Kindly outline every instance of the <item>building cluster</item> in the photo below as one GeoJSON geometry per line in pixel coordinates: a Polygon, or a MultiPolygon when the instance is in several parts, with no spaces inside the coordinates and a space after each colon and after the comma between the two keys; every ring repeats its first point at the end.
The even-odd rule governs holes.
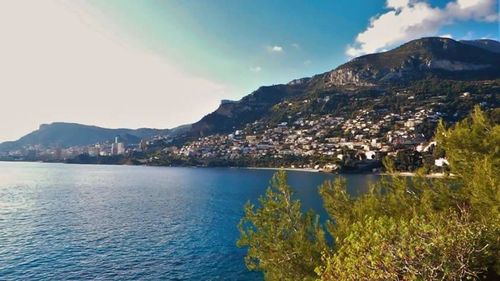
{"type": "MultiPolygon", "coordinates": [[[[380,168],[380,160],[389,155],[400,161],[400,170],[411,170],[430,163],[437,167],[442,167],[448,165],[443,155],[431,154],[434,145],[431,141],[438,119],[459,120],[470,111],[470,105],[479,104],[485,108],[497,107],[496,103],[486,104],[491,95],[471,95],[468,91],[458,95],[418,96],[409,91],[403,91],[390,95],[382,95],[375,98],[359,95],[348,96],[348,103],[337,101],[345,96],[335,94],[314,98],[284,100],[272,107],[277,113],[271,116],[281,121],[266,117],[238,128],[229,133],[209,135],[174,147],[173,143],[184,143],[171,136],[156,136],[141,140],[139,144],[126,144],[117,138],[112,142],[107,142],[86,146],[79,146],[64,148],[46,148],[39,146],[31,146],[18,150],[11,151],[6,155],[0,155],[0,159],[16,160],[63,161],[83,155],[94,157],[109,157],[110,163],[114,160],[123,160],[123,157],[110,157],[121,155],[137,163],[157,165],[260,166],[311,168],[328,171],[347,168],[366,171],[380,168]],[[347,108],[325,107],[332,105],[344,104],[347,108]],[[460,106],[451,104],[457,101],[460,106]]],[[[85,162],[86,157],[80,157],[81,162],[85,162]]]]}
{"type": "Polygon", "coordinates": [[[180,147],[169,147],[163,150],[168,154],[181,157],[194,157],[204,159],[216,159],[235,160],[242,157],[257,158],[283,158],[289,156],[293,156],[311,159],[334,159],[329,163],[325,163],[323,168],[313,163],[304,163],[303,167],[329,169],[334,169],[339,166],[334,164],[352,159],[365,160],[377,160],[386,155],[396,154],[399,150],[411,148],[413,149],[429,140],[430,136],[426,136],[419,132],[419,127],[425,124],[435,125],[442,114],[423,107],[400,114],[390,112],[386,109],[370,110],[361,110],[352,114],[353,118],[338,117],[331,115],[311,115],[307,117],[299,117],[289,122],[282,122],[272,126],[259,121],[247,125],[244,129],[235,131],[229,134],[221,134],[204,137],[180,147]]]}
{"type": "Polygon", "coordinates": [[[22,160],[53,161],[61,161],[74,158],[80,155],[88,155],[92,157],[103,156],[109,156],[124,155],[129,153],[138,149],[137,146],[127,146],[124,142],[120,141],[119,137],[115,137],[114,142],[110,143],[108,142],[100,143],[88,146],[73,146],[65,148],[57,147],[45,147],[41,145],[26,146],[21,149],[12,150],[1,157],[22,160]]]}

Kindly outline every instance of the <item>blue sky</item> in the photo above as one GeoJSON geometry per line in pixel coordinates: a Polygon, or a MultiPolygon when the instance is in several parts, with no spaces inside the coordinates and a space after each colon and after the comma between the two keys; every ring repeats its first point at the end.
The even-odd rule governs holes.
{"type": "Polygon", "coordinates": [[[328,71],[358,55],[390,49],[407,41],[426,36],[450,36],[456,39],[499,38],[498,0],[279,0],[107,0],[6,0],[0,2],[0,33],[3,37],[0,52],[0,76],[4,79],[0,86],[0,97],[6,106],[0,111],[0,119],[13,121],[0,123],[0,141],[13,140],[37,128],[39,124],[59,121],[74,122],[109,127],[148,127],[167,128],[196,121],[206,114],[216,109],[221,99],[239,99],[262,85],[285,83],[291,80],[328,71]]]}
{"type": "Polygon", "coordinates": [[[166,56],[177,64],[200,75],[206,75],[235,87],[235,99],[262,84],[282,83],[294,78],[315,74],[319,71],[325,71],[345,61],[345,47],[353,38],[357,30],[362,30],[366,25],[366,19],[380,11],[384,1],[325,1],[312,5],[307,1],[232,1],[228,0],[210,1],[189,1],[128,1],[114,2],[104,5],[99,0],[93,3],[106,14],[111,14],[121,27],[147,47],[152,50],[166,56]],[[281,53],[270,50],[274,45],[282,48],[281,53]],[[363,2],[369,2],[362,11],[357,8],[363,2]]]}
{"type": "MultiPolygon", "coordinates": [[[[174,1],[132,1],[108,2],[94,1],[93,4],[107,14],[112,15],[118,24],[152,50],[166,56],[177,64],[199,75],[205,75],[234,87],[233,97],[238,98],[260,85],[286,82],[292,79],[320,73],[331,69],[351,58],[346,53],[347,46],[353,43],[357,35],[365,30],[369,24],[370,19],[389,11],[386,0],[352,0],[318,1],[289,0],[285,1],[269,0],[264,1],[238,0],[198,1],[194,0],[174,1]],[[273,52],[273,46],[281,47],[273,52]]],[[[436,31],[431,31],[423,36],[450,35],[457,39],[466,38],[498,37],[498,21],[487,21],[470,18],[465,20],[456,20],[451,24],[445,24],[436,31]]],[[[427,1],[431,7],[444,9],[451,1],[427,1]]],[[[389,47],[396,46],[401,42],[397,42],[389,47]]]]}

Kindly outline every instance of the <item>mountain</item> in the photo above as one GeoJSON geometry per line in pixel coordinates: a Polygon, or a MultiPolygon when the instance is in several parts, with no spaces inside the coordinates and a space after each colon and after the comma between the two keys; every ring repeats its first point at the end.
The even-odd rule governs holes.
{"type": "Polygon", "coordinates": [[[496,53],[500,53],[500,42],[494,40],[488,39],[481,39],[477,40],[462,40],[460,41],[461,43],[481,48],[496,53]]]}
{"type": "Polygon", "coordinates": [[[164,130],[144,128],[138,129],[111,129],[72,123],[57,122],[49,124],[42,124],[39,129],[28,134],[15,141],[0,143],[0,151],[19,149],[26,146],[40,145],[44,147],[64,147],[89,145],[101,142],[113,141],[115,137],[119,137],[123,141],[127,143],[139,143],[141,139],[157,135],[166,135],[170,130],[164,130]]]}
{"type": "Polygon", "coordinates": [[[255,121],[267,113],[271,107],[285,98],[297,96],[302,94],[304,90],[303,85],[277,85],[262,87],[250,94],[246,96],[239,101],[230,103],[226,102],[221,103],[218,109],[202,118],[201,120],[193,124],[188,132],[189,136],[201,136],[208,135],[219,132],[226,132],[247,123],[255,121]]]}
{"type": "Polygon", "coordinates": [[[465,44],[448,38],[438,38],[432,37],[411,41],[397,48],[390,51],[362,56],[354,59],[332,71],[322,75],[324,87],[333,86],[373,86],[401,84],[430,77],[434,77],[442,79],[463,80],[482,80],[500,77],[500,55],[487,50],[482,45],[478,47],[469,43],[465,44]]]}
{"type": "Polygon", "coordinates": [[[167,130],[147,129],[111,129],[68,123],[54,123],[40,126],[40,129],[29,134],[16,141],[0,144],[0,152],[32,145],[53,146],[64,147],[86,145],[113,140],[116,135],[128,143],[138,143],[140,139],[158,135],[168,136],[170,144],[181,145],[187,141],[214,134],[232,132],[258,120],[269,122],[280,122],[291,121],[297,116],[320,114],[348,115],[356,111],[382,108],[402,111],[409,108],[428,106],[428,102],[433,104],[434,109],[458,118],[457,112],[467,113],[474,104],[486,102],[494,107],[498,105],[498,95],[500,87],[500,61],[499,42],[491,40],[456,41],[448,38],[430,37],[411,41],[389,51],[361,56],[350,61],[330,71],[310,77],[297,79],[285,84],[263,86],[238,101],[223,100],[218,108],[195,123],[167,130]],[[465,92],[479,93],[472,99],[459,99],[455,94],[465,92]],[[399,93],[406,93],[407,99],[403,101],[399,93]]]}
{"type": "Polygon", "coordinates": [[[226,133],[262,118],[273,119],[280,119],[273,108],[278,104],[286,100],[303,98],[313,95],[332,93],[350,94],[364,92],[384,92],[393,87],[410,88],[419,82],[431,81],[435,89],[445,86],[449,88],[457,82],[463,82],[461,87],[465,88],[478,86],[477,81],[500,79],[500,54],[492,51],[496,49],[500,43],[493,40],[457,41],[447,38],[431,37],[414,40],[389,51],[361,56],[350,61],[330,71],[311,77],[294,80],[287,84],[262,87],[237,102],[222,102],[218,109],[207,115],[183,132],[181,139],[187,140],[216,133],[226,133]]]}

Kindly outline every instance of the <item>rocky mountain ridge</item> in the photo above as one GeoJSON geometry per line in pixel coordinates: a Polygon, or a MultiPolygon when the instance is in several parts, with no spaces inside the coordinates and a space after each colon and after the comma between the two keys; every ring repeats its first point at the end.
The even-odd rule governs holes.
{"type": "Polygon", "coordinates": [[[310,77],[295,79],[286,84],[261,87],[249,95],[236,102],[221,104],[219,108],[192,125],[191,128],[178,137],[183,140],[218,133],[224,133],[235,129],[245,124],[273,114],[272,107],[286,99],[330,92],[349,93],[370,90],[382,91],[395,86],[406,87],[413,83],[427,79],[438,81],[484,81],[500,79],[500,53],[496,52],[500,43],[493,40],[475,40],[462,42],[447,38],[431,37],[414,40],[389,51],[361,56],[350,61],[330,71],[310,77]]]}
{"type": "Polygon", "coordinates": [[[478,43],[474,44],[470,43],[465,44],[448,38],[436,38],[432,37],[411,41],[391,51],[367,55],[356,58],[323,75],[325,87],[334,86],[344,86],[351,85],[360,87],[375,86],[394,83],[401,84],[431,76],[440,78],[464,80],[464,79],[477,80],[490,79],[496,77],[500,74],[500,56],[478,43]]]}

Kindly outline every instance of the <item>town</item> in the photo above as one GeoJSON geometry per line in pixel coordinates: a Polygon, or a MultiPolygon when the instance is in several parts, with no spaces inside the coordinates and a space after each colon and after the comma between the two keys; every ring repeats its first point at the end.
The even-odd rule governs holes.
{"type": "MultiPolygon", "coordinates": [[[[428,145],[427,141],[429,137],[419,133],[418,127],[424,124],[437,124],[441,113],[430,110],[417,108],[414,112],[409,111],[402,114],[388,113],[387,110],[371,111],[363,110],[357,113],[355,118],[347,119],[330,115],[312,115],[307,118],[298,117],[294,122],[282,122],[273,127],[268,126],[259,121],[249,124],[244,128],[225,135],[220,134],[204,137],[178,148],[174,146],[168,147],[162,151],[167,155],[179,158],[190,158],[206,160],[209,165],[217,160],[225,160],[228,166],[232,164],[238,166],[239,160],[246,159],[253,159],[252,163],[260,166],[258,160],[262,160],[263,166],[271,158],[274,163],[288,164],[292,168],[307,168],[325,171],[334,171],[352,164],[356,169],[375,171],[380,168],[380,160],[387,155],[396,157],[398,152],[410,149],[419,152],[427,152],[432,145],[428,145]],[[287,159],[300,159],[300,161],[287,161],[287,159]]],[[[442,160],[436,160],[441,167],[442,160]]]]}
{"type": "MultiPolygon", "coordinates": [[[[325,95],[313,98],[286,99],[274,106],[274,110],[286,113],[284,118],[274,122],[263,118],[224,134],[214,134],[187,141],[180,145],[175,145],[175,139],[167,135],[159,135],[143,139],[138,143],[126,143],[118,137],[111,141],[85,146],[75,146],[64,148],[31,146],[9,152],[0,156],[1,160],[13,160],[105,164],[123,164],[173,166],[265,167],[310,169],[327,172],[380,172],[383,167],[382,160],[386,157],[393,159],[396,169],[400,171],[414,171],[418,168],[425,167],[427,172],[442,172],[446,170],[447,163],[443,153],[436,149],[432,138],[439,120],[449,118],[451,114],[456,119],[463,118],[458,111],[441,112],[442,108],[450,109],[445,100],[456,98],[463,103],[478,104],[486,108],[496,108],[495,104],[486,102],[491,96],[473,95],[469,92],[458,93],[451,97],[441,96],[427,98],[424,94],[416,98],[412,92],[407,91],[391,95],[405,102],[404,110],[382,106],[387,102],[381,100],[384,96],[373,99],[369,106],[348,107],[339,114],[325,113],[315,109],[304,113],[299,109],[314,105],[326,106],[336,95],[325,95]]],[[[364,102],[367,98],[360,94],[349,97],[348,103],[364,102]]],[[[465,115],[470,110],[463,110],[461,115],[465,115]]]]}

